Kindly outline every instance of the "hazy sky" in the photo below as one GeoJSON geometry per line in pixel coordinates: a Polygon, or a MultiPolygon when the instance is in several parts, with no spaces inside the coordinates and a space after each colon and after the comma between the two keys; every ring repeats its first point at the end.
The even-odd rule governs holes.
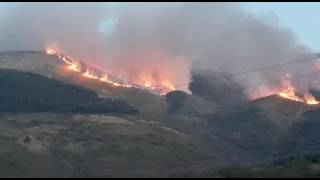
{"type": "Polygon", "coordinates": [[[316,51],[320,52],[320,35],[319,37],[320,23],[319,19],[320,17],[320,3],[316,2],[303,3],[299,2],[294,3],[292,2],[288,3],[282,2],[283,3],[277,2],[270,3],[264,2],[259,2],[253,3],[243,3],[243,6],[248,9],[252,12],[260,16],[276,16],[278,19],[280,25],[286,27],[290,28],[297,36],[300,40],[306,44],[311,47],[316,51]]]}
{"type": "MultiPolygon", "coordinates": [[[[320,38],[319,34],[320,22],[320,3],[315,2],[311,3],[291,3],[293,2],[288,3],[282,2],[283,3],[273,2],[250,2],[246,3],[240,3],[243,8],[247,9],[258,16],[271,20],[277,20],[279,25],[288,28],[292,30],[302,42],[309,46],[316,51],[320,51],[320,38]]],[[[0,3],[0,22],[5,17],[6,11],[10,8],[14,6],[14,3],[7,3],[0,3]]],[[[114,21],[109,24],[114,25],[114,21]]],[[[108,31],[106,28],[104,31],[108,31]]],[[[1,29],[1,23],[0,26],[1,29]]]]}
{"type": "MultiPolygon", "coordinates": [[[[240,72],[250,69],[286,62],[303,54],[314,52],[320,52],[320,39],[318,35],[320,12],[320,3],[219,3],[215,4],[195,3],[190,4],[164,3],[68,3],[57,3],[25,4],[15,8],[16,3],[0,3],[0,47],[7,50],[12,50],[28,48],[33,50],[53,46],[74,57],[97,65],[105,69],[114,71],[121,76],[133,82],[141,83],[152,80],[159,82],[163,80],[176,84],[183,82],[189,82],[191,69],[202,67],[215,70],[223,70],[229,72],[240,72]],[[12,14],[6,13],[13,8],[12,14]]],[[[243,77],[247,85],[256,84],[262,80],[275,81],[285,73],[296,75],[302,72],[310,71],[309,63],[308,66],[281,68],[270,71],[265,71],[243,77]]]]}

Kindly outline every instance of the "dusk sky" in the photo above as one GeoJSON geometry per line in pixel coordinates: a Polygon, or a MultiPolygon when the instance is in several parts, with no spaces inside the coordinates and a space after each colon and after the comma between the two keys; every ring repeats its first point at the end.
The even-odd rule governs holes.
{"type": "Polygon", "coordinates": [[[261,2],[253,3],[243,3],[245,8],[250,9],[248,10],[259,16],[276,16],[280,25],[284,27],[290,28],[297,36],[302,42],[311,47],[316,51],[320,51],[320,38],[319,34],[320,22],[319,20],[320,16],[320,3],[316,2],[308,3],[295,2],[297,3],[290,2],[292,3],[286,2],[279,3],[273,2],[275,3],[261,2]]]}
{"type": "MultiPolygon", "coordinates": [[[[269,20],[276,21],[281,26],[289,29],[294,32],[299,40],[316,51],[320,51],[320,38],[319,34],[320,20],[319,22],[320,14],[320,3],[315,2],[311,3],[303,3],[299,2],[295,3],[290,2],[284,2],[280,3],[276,2],[250,2],[246,3],[239,3],[243,8],[248,10],[257,16],[269,20]]],[[[14,7],[16,3],[0,3],[0,20],[6,17],[5,15],[10,8],[14,7]]],[[[111,26],[114,26],[114,21],[111,21],[111,26]]],[[[102,28],[107,31],[107,27],[102,28]]],[[[106,23],[102,23],[105,25],[106,23]]]]}

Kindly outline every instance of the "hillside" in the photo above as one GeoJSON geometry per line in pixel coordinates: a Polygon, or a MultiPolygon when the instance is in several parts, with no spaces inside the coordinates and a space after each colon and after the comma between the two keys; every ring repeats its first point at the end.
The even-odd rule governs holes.
{"type": "MultiPolygon", "coordinates": [[[[225,176],[232,177],[243,176],[236,167],[247,170],[253,167],[262,167],[263,171],[277,166],[271,162],[302,154],[318,153],[320,145],[319,136],[319,121],[320,109],[318,105],[311,106],[281,98],[275,95],[249,102],[237,103],[228,105],[206,99],[180,91],[173,91],[164,96],[155,95],[143,89],[108,86],[101,82],[86,78],[75,72],[67,70],[58,59],[39,52],[19,52],[2,52],[0,60],[0,95],[0,145],[0,168],[6,171],[0,171],[0,176],[19,177],[137,177],[190,177],[197,175],[207,177],[225,176]],[[231,176],[226,171],[234,172],[231,176]]],[[[255,177],[255,173],[250,171],[251,175],[255,177]]]]}
{"type": "Polygon", "coordinates": [[[117,87],[109,85],[103,82],[93,80],[88,78],[84,78],[81,74],[70,70],[66,67],[64,63],[55,56],[49,55],[42,51],[38,52],[34,51],[29,52],[21,51],[10,51],[6,52],[1,52],[0,63],[0,68],[9,69],[14,69],[39,74],[46,77],[66,82],[67,83],[79,86],[95,91],[99,97],[105,97],[126,102],[126,103],[139,109],[143,116],[148,120],[160,120],[161,116],[167,111],[167,105],[164,97],[151,93],[145,90],[134,88],[117,87]],[[153,103],[153,106],[148,105],[153,103]]]}
{"type": "Polygon", "coordinates": [[[186,171],[187,169],[200,168],[209,161],[222,163],[224,159],[220,158],[226,156],[218,152],[213,154],[206,150],[205,145],[189,136],[175,131],[157,124],[151,124],[144,121],[133,120],[111,116],[91,115],[61,114],[44,113],[12,114],[1,114],[0,135],[0,143],[1,147],[0,154],[0,177],[166,177],[186,171]]]}
{"type": "Polygon", "coordinates": [[[59,81],[46,78],[45,77],[30,73],[13,70],[5,69],[0,69],[0,100],[1,98],[0,111],[3,112],[31,112],[36,111],[41,112],[50,111],[54,111],[55,109],[73,106],[87,103],[95,101],[99,98],[97,94],[93,91],[88,90],[80,87],[70,85],[59,81]]]}
{"type": "Polygon", "coordinates": [[[272,161],[260,163],[250,166],[245,166],[238,165],[226,167],[214,168],[209,168],[201,172],[195,173],[194,174],[190,173],[185,174],[184,176],[193,177],[197,177],[206,178],[210,177],[221,178],[317,178],[320,174],[320,153],[311,154],[299,154],[294,156],[290,156],[286,158],[276,159],[272,161]]]}
{"type": "Polygon", "coordinates": [[[0,112],[67,112],[90,113],[104,113],[121,111],[122,113],[126,113],[130,111],[136,111],[125,103],[120,101],[116,101],[100,98],[98,96],[94,91],[86,89],[82,87],[68,84],[60,81],[48,78],[32,73],[8,69],[0,69],[0,97],[1,101],[0,106],[0,112]]]}

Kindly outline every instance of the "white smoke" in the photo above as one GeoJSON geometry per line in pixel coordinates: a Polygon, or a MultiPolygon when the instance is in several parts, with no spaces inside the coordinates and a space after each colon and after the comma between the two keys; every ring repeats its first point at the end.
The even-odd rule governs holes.
{"type": "MultiPolygon", "coordinates": [[[[28,49],[38,50],[52,45],[74,56],[116,72],[128,78],[141,77],[146,73],[156,78],[163,78],[171,80],[175,84],[188,84],[190,77],[190,68],[200,66],[210,69],[224,70],[233,73],[244,71],[250,69],[289,61],[311,52],[311,50],[298,41],[290,30],[281,28],[276,24],[267,22],[252,15],[235,3],[119,3],[112,7],[105,3],[19,3],[9,13],[3,24],[0,34],[0,48],[5,50],[28,49]]],[[[311,67],[303,66],[297,67],[283,67],[257,73],[252,73],[239,77],[239,82],[246,86],[260,82],[269,82],[288,72],[292,74],[298,74],[302,71],[306,71],[311,67]]],[[[181,88],[186,90],[187,86],[181,88]]]]}

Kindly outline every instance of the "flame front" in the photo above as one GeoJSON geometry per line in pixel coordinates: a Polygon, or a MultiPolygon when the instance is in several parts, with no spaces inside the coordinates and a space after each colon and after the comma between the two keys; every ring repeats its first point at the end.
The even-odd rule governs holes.
{"type": "Polygon", "coordinates": [[[105,75],[104,76],[99,79],[99,80],[104,82],[108,82],[108,77],[109,76],[105,75]]]}
{"type": "Polygon", "coordinates": [[[53,49],[51,48],[47,48],[49,49],[46,49],[46,53],[48,54],[55,55],[56,53],[57,52],[53,49]]]}
{"type": "Polygon", "coordinates": [[[291,85],[291,76],[290,74],[286,74],[287,80],[289,80],[289,84],[287,85],[288,87],[284,90],[283,90],[278,93],[281,97],[295,101],[304,103],[310,105],[316,105],[320,103],[319,101],[317,101],[315,97],[308,93],[303,96],[303,98],[297,96],[295,88],[291,85]]]}
{"type": "Polygon", "coordinates": [[[172,91],[176,90],[176,89],[169,81],[153,82],[153,83],[149,81],[147,81],[143,83],[144,87],[148,89],[154,90],[158,90],[160,94],[160,95],[164,95],[169,92],[172,91]]]}
{"type": "Polygon", "coordinates": [[[295,90],[294,88],[290,86],[289,88],[288,86],[288,88],[284,90],[279,93],[280,96],[294,101],[300,102],[304,102],[304,100],[296,95],[295,90]]]}
{"type": "Polygon", "coordinates": [[[319,101],[316,100],[315,97],[310,94],[308,94],[304,96],[305,102],[307,104],[311,105],[315,105],[319,104],[319,101]]]}
{"type": "Polygon", "coordinates": [[[77,72],[80,72],[80,67],[77,67],[79,66],[75,63],[72,63],[69,67],[69,69],[77,72]]]}
{"type": "Polygon", "coordinates": [[[152,74],[143,72],[133,80],[129,83],[117,82],[111,80],[107,74],[99,75],[92,68],[90,69],[86,68],[79,64],[76,60],[69,56],[64,56],[63,54],[52,48],[49,48],[45,50],[48,55],[54,55],[63,62],[68,65],[68,69],[82,74],[83,77],[93,79],[110,84],[111,85],[117,87],[123,87],[132,88],[130,87],[144,88],[153,92],[157,93],[161,95],[164,95],[169,92],[172,91],[176,90],[173,83],[172,83],[165,77],[161,77],[165,79],[162,79],[154,78],[152,74]],[[132,85],[135,84],[137,85],[132,85]]]}
{"type": "Polygon", "coordinates": [[[106,74],[102,75],[101,77],[94,73],[94,71],[87,69],[83,72],[82,68],[73,58],[69,56],[65,56],[55,50],[56,49],[49,48],[47,50],[46,48],[46,53],[50,55],[54,55],[59,59],[63,61],[64,63],[68,65],[67,69],[80,73],[82,73],[83,77],[94,79],[101,81],[116,87],[124,87],[129,88],[134,87],[134,86],[127,83],[121,83],[110,80],[106,74]]]}
{"type": "Polygon", "coordinates": [[[93,73],[88,70],[86,70],[86,71],[83,75],[86,77],[93,79],[101,79],[93,73]]]}

